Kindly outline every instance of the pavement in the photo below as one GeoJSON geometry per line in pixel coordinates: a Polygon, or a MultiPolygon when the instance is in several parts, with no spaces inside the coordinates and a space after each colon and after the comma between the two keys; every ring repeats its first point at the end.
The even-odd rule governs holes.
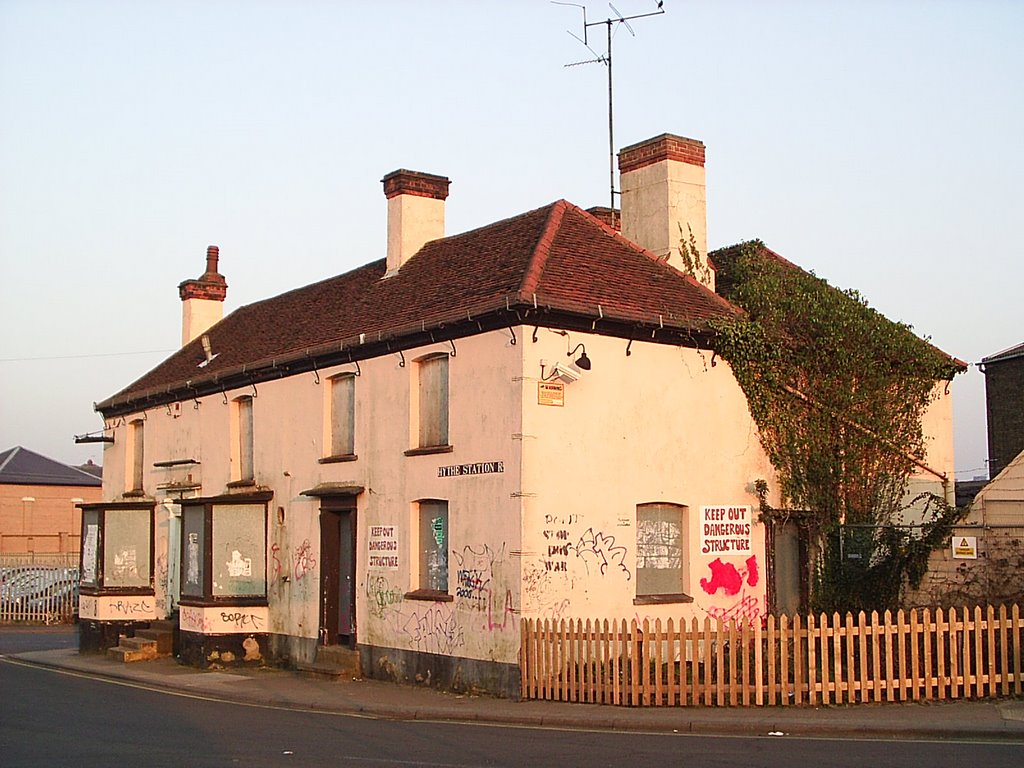
{"type": "Polygon", "coordinates": [[[80,655],[76,648],[4,654],[0,659],[179,695],[251,706],[400,720],[445,721],[553,728],[755,736],[856,738],[901,738],[1024,742],[1024,699],[924,702],[802,707],[624,707],[539,701],[517,701],[481,696],[446,693],[432,689],[364,679],[332,681],[310,679],[292,671],[274,668],[201,670],[181,665],[173,657],[133,663],[118,662],[103,655],[80,655]]]}

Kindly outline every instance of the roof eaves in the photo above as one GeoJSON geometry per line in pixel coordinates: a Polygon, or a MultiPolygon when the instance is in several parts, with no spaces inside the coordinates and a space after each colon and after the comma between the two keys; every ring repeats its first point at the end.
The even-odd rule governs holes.
{"type": "Polygon", "coordinates": [[[995,362],[1003,362],[1021,357],[1024,357],[1024,343],[1009,348],[1002,351],[986,357],[981,360],[981,365],[986,365],[995,362]]]}

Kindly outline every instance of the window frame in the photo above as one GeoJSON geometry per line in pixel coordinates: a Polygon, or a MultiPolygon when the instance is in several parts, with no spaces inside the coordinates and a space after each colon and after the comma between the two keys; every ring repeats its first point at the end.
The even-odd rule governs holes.
{"type": "Polygon", "coordinates": [[[689,532],[689,506],[675,502],[661,501],[640,503],[636,505],[636,558],[635,569],[636,581],[634,604],[639,605],[693,602],[693,598],[688,591],[689,586],[688,582],[690,569],[688,544],[689,532]],[[655,508],[661,510],[670,509],[678,512],[679,539],[677,545],[679,556],[678,572],[679,576],[678,591],[657,591],[641,592],[641,570],[658,570],[669,571],[678,570],[673,568],[659,569],[641,567],[641,557],[657,557],[652,554],[642,554],[641,550],[644,545],[651,546],[651,542],[641,542],[645,522],[641,517],[644,511],[655,508]]]}
{"type": "Polygon", "coordinates": [[[179,554],[181,571],[179,605],[196,607],[222,605],[267,606],[270,578],[267,544],[269,535],[269,502],[274,494],[268,492],[252,494],[230,494],[225,496],[176,500],[181,507],[182,533],[179,554]],[[216,554],[214,530],[217,525],[217,510],[240,506],[262,506],[262,543],[260,547],[262,560],[262,592],[249,594],[217,594],[213,582],[214,570],[213,561],[216,554]],[[189,587],[188,571],[191,557],[189,549],[190,542],[197,544],[199,588],[194,590],[189,587]],[[191,531],[193,521],[198,514],[201,524],[199,531],[191,531]],[[197,541],[191,542],[189,533],[197,533],[197,541]]]}
{"type": "Polygon", "coordinates": [[[90,524],[96,526],[96,534],[92,552],[93,562],[93,580],[81,580],[80,588],[81,594],[93,596],[112,595],[130,595],[153,596],[155,592],[155,534],[154,515],[155,505],[151,503],[117,502],[81,504],[77,505],[82,512],[81,530],[82,542],[79,557],[80,574],[84,577],[86,573],[88,530],[90,524]],[[143,584],[127,586],[109,583],[106,565],[106,546],[107,538],[107,511],[122,512],[136,512],[145,516],[148,524],[148,562],[143,584]]]}
{"type": "Polygon", "coordinates": [[[450,419],[450,369],[448,352],[437,352],[422,357],[416,360],[416,388],[414,446],[406,455],[447,452],[451,452],[450,419]],[[433,383],[438,389],[437,393],[432,392],[430,388],[433,383]],[[443,373],[434,374],[436,368],[443,368],[443,373]]]}
{"type": "Polygon", "coordinates": [[[232,479],[228,484],[228,488],[251,486],[255,485],[255,471],[254,410],[254,398],[249,395],[243,395],[233,400],[234,408],[232,430],[233,434],[232,457],[232,479]]]}
{"type": "Polygon", "coordinates": [[[329,378],[330,385],[327,401],[327,433],[325,443],[325,454],[320,463],[351,461],[357,458],[355,447],[356,439],[356,374],[352,372],[345,372],[329,378]],[[338,392],[343,387],[347,388],[346,400],[347,414],[346,423],[340,425],[338,417],[339,397],[338,392]],[[339,435],[341,431],[345,431],[343,445],[340,444],[339,435]]]}
{"type": "Polygon", "coordinates": [[[450,505],[447,499],[426,498],[416,501],[415,506],[413,528],[415,532],[413,538],[416,547],[415,572],[410,574],[411,579],[416,587],[405,594],[406,599],[446,602],[454,601],[451,591],[450,554],[450,505]],[[427,562],[432,553],[425,545],[424,537],[428,534],[424,523],[426,515],[433,515],[443,507],[444,517],[444,545],[435,547],[434,551],[442,552],[444,559],[444,589],[439,589],[440,584],[431,583],[427,562]]]}

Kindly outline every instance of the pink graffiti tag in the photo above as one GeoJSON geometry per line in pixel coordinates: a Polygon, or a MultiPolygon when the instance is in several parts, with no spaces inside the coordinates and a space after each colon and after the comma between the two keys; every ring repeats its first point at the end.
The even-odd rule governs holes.
{"type": "Polygon", "coordinates": [[[310,542],[307,538],[295,551],[295,561],[294,572],[296,580],[300,581],[316,567],[316,561],[313,556],[310,542]]]}
{"type": "Polygon", "coordinates": [[[711,579],[701,578],[700,584],[705,593],[712,595],[722,588],[727,595],[737,595],[742,590],[744,579],[749,586],[756,586],[759,580],[759,571],[756,556],[751,556],[745,561],[745,566],[742,570],[732,563],[723,563],[720,557],[709,563],[711,574],[711,579]]]}
{"type": "Polygon", "coordinates": [[[712,606],[707,611],[709,616],[714,619],[719,619],[725,622],[734,621],[740,624],[745,624],[754,627],[761,617],[762,612],[760,599],[745,592],[740,600],[728,607],[712,606]]]}

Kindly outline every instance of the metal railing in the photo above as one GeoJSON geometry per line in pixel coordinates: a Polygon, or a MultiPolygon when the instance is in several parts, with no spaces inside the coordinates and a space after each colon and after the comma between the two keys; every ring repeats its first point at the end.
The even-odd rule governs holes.
{"type": "Polygon", "coordinates": [[[64,555],[1,555],[0,560],[0,623],[23,623],[44,624],[71,623],[77,615],[80,579],[77,558],[64,555]]]}

